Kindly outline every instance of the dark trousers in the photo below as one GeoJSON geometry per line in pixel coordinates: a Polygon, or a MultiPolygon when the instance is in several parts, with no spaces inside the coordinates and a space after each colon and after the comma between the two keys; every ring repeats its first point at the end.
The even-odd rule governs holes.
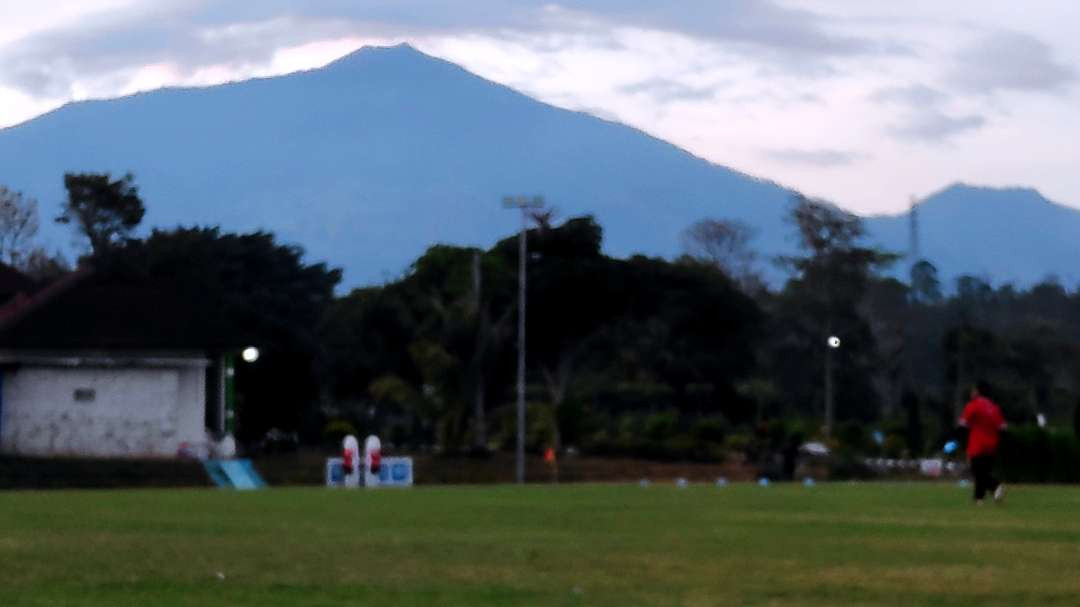
{"type": "Polygon", "coordinates": [[[974,478],[974,497],[977,501],[983,499],[988,492],[991,493],[995,491],[1000,483],[993,475],[994,462],[995,458],[993,454],[985,454],[971,458],[971,468],[974,478]]]}

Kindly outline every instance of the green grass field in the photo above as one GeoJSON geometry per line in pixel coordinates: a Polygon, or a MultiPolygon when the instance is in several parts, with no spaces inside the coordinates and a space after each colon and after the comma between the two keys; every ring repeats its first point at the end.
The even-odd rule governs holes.
{"type": "Polygon", "coordinates": [[[247,493],[195,490],[0,492],[0,605],[469,605],[1080,605],[1080,488],[1024,487],[1015,489],[1004,506],[972,507],[966,489],[944,484],[825,484],[817,486],[698,486],[683,490],[668,486],[451,487],[369,492],[313,489],[279,489],[247,493]]]}

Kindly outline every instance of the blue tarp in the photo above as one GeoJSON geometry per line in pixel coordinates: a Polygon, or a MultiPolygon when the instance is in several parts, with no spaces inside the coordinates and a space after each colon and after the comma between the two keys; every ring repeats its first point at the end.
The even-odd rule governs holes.
{"type": "Polygon", "coordinates": [[[207,460],[204,464],[205,469],[213,482],[220,488],[228,488],[246,490],[263,488],[267,485],[255,469],[251,461],[246,459],[235,459],[233,460],[207,460]]]}

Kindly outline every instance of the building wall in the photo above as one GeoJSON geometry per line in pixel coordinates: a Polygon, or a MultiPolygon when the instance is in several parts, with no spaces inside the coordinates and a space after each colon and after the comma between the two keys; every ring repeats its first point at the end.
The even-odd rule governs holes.
{"type": "Polygon", "coordinates": [[[113,368],[22,366],[4,371],[0,405],[0,451],[28,455],[75,455],[117,457],[175,456],[181,442],[204,442],[205,369],[196,367],[164,368],[113,368]]]}

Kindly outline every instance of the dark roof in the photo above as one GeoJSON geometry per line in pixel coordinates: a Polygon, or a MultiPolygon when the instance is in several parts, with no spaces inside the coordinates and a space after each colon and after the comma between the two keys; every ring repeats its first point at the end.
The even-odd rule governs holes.
{"type": "Polygon", "coordinates": [[[0,263],[0,305],[6,304],[18,296],[28,297],[38,289],[38,284],[33,280],[7,264],[0,263]]]}
{"type": "Polygon", "coordinates": [[[116,283],[99,279],[91,271],[84,270],[71,274],[18,305],[0,310],[0,348],[53,349],[171,349],[214,350],[235,347],[247,343],[226,320],[220,305],[167,283],[150,285],[116,283]]]}

